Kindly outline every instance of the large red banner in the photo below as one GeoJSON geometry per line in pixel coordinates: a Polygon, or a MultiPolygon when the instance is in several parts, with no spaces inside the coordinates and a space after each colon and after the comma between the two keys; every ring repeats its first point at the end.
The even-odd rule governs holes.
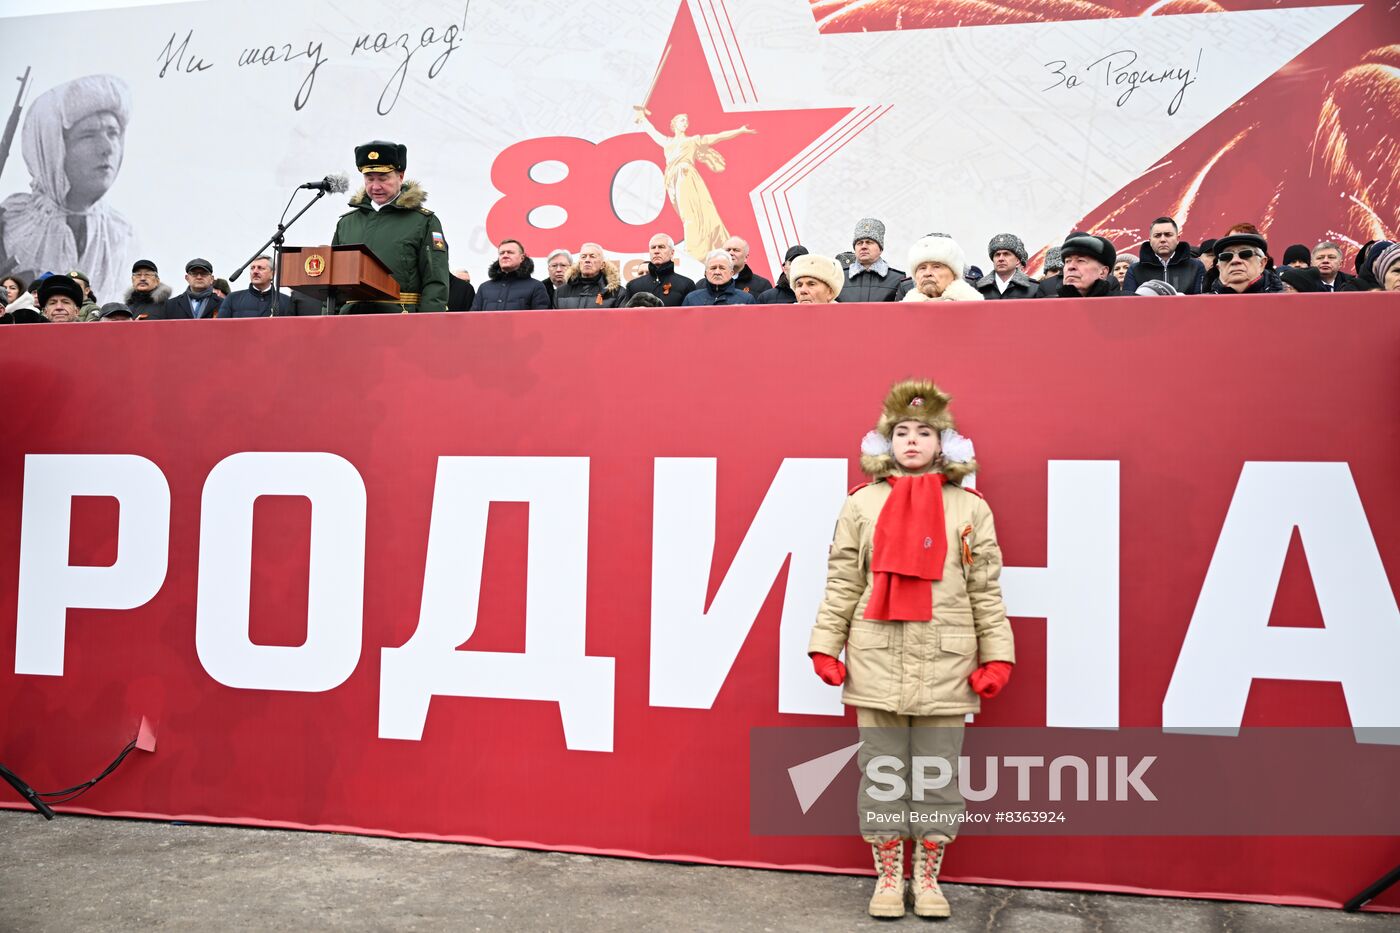
{"type": "MultiPolygon", "coordinates": [[[[136,327],[14,328],[0,344],[0,380],[9,403],[0,438],[0,759],[43,791],[96,774],[147,718],[158,740],[154,754],[136,753],[71,811],[315,828],[773,867],[868,871],[868,852],[855,837],[758,836],[751,833],[749,740],[754,727],[839,725],[843,712],[803,654],[835,515],[887,386],[898,377],[930,375],[952,394],[960,430],[977,443],[980,488],[996,513],[1019,661],[1010,687],[970,727],[1396,726],[1400,625],[1392,584],[1400,567],[1400,432],[1394,415],[1400,318],[1394,295],[1352,294],[928,306],[856,305],[152,323],[136,327]]],[[[948,878],[1338,905],[1400,857],[1394,838],[1323,836],[1301,816],[1297,837],[964,837],[949,852],[948,878]]]]}

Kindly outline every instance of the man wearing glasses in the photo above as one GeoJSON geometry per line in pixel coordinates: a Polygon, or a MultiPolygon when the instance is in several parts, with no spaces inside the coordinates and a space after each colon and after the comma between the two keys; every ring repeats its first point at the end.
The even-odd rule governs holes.
{"type": "Polygon", "coordinates": [[[156,265],[149,259],[140,259],[133,264],[131,275],[132,288],[127,292],[124,302],[137,320],[156,319],[163,317],[166,303],[171,295],[170,287],[161,283],[156,265]]]}
{"type": "Polygon", "coordinates": [[[185,278],[188,286],[186,291],[168,300],[161,318],[166,319],[195,319],[216,317],[223,301],[213,291],[214,276],[211,263],[207,259],[196,258],[187,262],[185,278]]]}
{"type": "Polygon", "coordinates": [[[1219,277],[1211,292],[1220,295],[1275,293],[1283,291],[1282,281],[1275,271],[1266,268],[1267,258],[1267,242],[1262,235],[1252,232],[1233,232],[1216,240],[1214,246],[1215,256],[1219,277]]]}

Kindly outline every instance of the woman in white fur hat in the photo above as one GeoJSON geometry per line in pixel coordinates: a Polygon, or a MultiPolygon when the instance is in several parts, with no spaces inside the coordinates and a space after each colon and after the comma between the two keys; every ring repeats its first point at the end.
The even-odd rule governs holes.
{"type": "Polygon", "coordinates": [[[872,480],[852,490],[839,517],[830,551],[827,587],[808,646],[815,671],[827,684],[844,685],[842,702],[856,708],[861,740],[859,763],[862,776],[857,808],[862,837],[871,845],[877,877],[868,912],[875,917],[900,917],[905,913],[904,851],[906,838],[913,848],[912,893],[917,916],[946,918],[952,912],[937,883],[945,847],[954,838],[964,809],[957,774],[965,714],[980,712],[980,699],[995,697],[1010,679],[1015,649],[999,583],[1002,561],[990,509],[980,495],[960,483],[977,469],[972,443],[954,430],[946,393],[929,380],[910,380],[893,385],[876,426],[862,442],[861,468],[872,480]],[[949,782],[912,799],[908,777],[913,756],[939,757],[948,763],[949,782]],[[894,756],[906,781],[903,797],[890,801],[870,792],[889,785],[871,781],[870,763],[879,756],[894,756]]]}
{"type": "Polygon", "coordinates": [[[964,280],[966,261],[963,249],[950,237],[930,234],[915,242],[909,252],[909,266],[914,286],[904,297],[904,301],[961,300],[983,300],[982,294],[964,280]]]}

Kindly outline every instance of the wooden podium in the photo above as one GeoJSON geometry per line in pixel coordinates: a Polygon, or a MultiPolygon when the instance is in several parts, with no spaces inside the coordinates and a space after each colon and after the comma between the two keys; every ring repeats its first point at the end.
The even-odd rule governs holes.
{"type": "Polygon", "coordinates": [[[400,287],[386,266],[363,244],[333,246],[303,247],[288,246],[282,249],[281,284],[313,296],[325,302],[324,313],[333,314],[339,301],[396,301],[400,295],[400,287]]]}

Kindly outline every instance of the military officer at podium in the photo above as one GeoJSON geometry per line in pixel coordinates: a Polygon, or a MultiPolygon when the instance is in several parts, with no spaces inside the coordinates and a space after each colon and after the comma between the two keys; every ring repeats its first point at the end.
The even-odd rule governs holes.
{"type": "Polygon", "coordinates": [[[399,284],[398,301],[355,301],[344,306],[340,313],[393,313],[414,311],[433,312],[446,311],[449,277],[448,247],[438,217],[424,206],[426,192],[414,181],[405,179],[406,145],[376,139],[355,148],[355,160],[365,184],[349,201],[352,209],[338,219],[332,245],[364,244],[383,262],[399,284]]]}

